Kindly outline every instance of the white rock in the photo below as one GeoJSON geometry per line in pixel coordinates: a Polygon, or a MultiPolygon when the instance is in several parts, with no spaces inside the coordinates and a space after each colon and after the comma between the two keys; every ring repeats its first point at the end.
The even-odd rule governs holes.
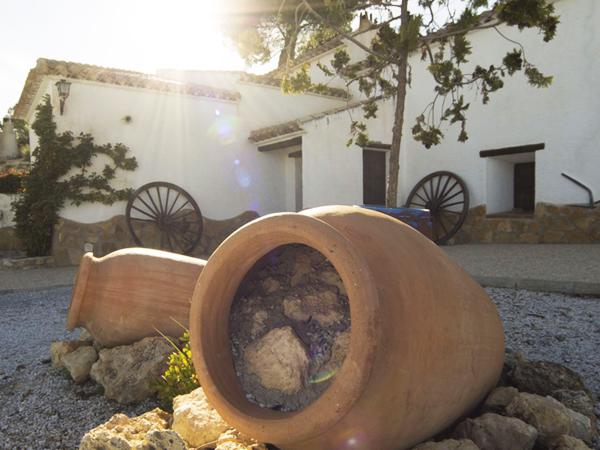
{"type": "Polygon", "coordinates": [[[87,380],[92,366],[98,358],[97,351],[90,345],[80,347],[74,351],[66,355],[62,358],[62,362],[65,368],[67,369],[75,383],[82,383],[87,380]]]}
{"type": "Polygon", "coordinates": [[[63,367],[62,360],[65,355],[74,351],[80,347],[86,344],[84,342],[72,340],[66,341],[56,341],[51,343],[50,350],[51,359],[53,367],[58,368],[63,367]]]}
{"type": "Polygon", "coordinates": [[[219,436],[215,449],[216,450],[267,450],[265,445],[243,435],[236,430],[230,429],[219,436]]]}
{"type": "Polygon", "coordinates": [[[299,391],[302,387],[306,378],[309,362],[304,346],[289,325],[271,330],[266,335],[247,346],[244,352],[244,359],[246,370],[259,378],[260,382],[265,388],[277,390],[287,394],[293,394],[299,391]]]}
{"type": "Polygon", "coordinates": [[[342,305],[336,294],[330,290],[323,290],[314,294],[310,294],[302,297],[295,296],[291,296],[283,300],[284,314],[291,319],[299,321],[306,321],[309,319],[315,320],[325,327],[329,326],[342,320],[343,316],[342,305]]]}
{"type": "Polygon", "coordinates": [[[149,433],[156,431],[163,431],[167,429],[170,421],[170,415],[164,411],[159,409],[155,409],[137,417],[130,418],[123,414],[116,414],[107,422],[93,429],[84,435],[81,441],[79,450],[147,450],[148,448],[146,439],[149,433]]]}
{"type": "Polygon", "coordinates": [[[216,441],[219,436],[230,427],[210,404],[201,387],[188,394],[175,397],[173,404],[173,420],[172,429],[182,436],[189,446],[194,447],[199,447],[211,442],[216,441]]]}
{"type": "Polygon", "coordinates": [[[478,446],[469,439],[459,440],[448,439],[443,441],[435,442],[426,442],[417,446],[412,449],[414,450],[480,450],[478,446]]]}
{"type": "Polygon", "coordinates": [[[146,434],[144,450],[187,450],[188,448],[182,437],[176,432],[172,430],[152,430],[146,434]]]}
{"type": "Polygon", "coordinates": [[[164,337],[149,337],[131,345],[120,346],[109,349],[104,349],[99,352],[99,360],[93,364],[90,374],[91,378],[104,387],[105,396],[122,404],[127,404],[141,401],[156,393],[156,388],[153,384],[168,367],[168,357],[173,350],[171,345],[164,337]]]}

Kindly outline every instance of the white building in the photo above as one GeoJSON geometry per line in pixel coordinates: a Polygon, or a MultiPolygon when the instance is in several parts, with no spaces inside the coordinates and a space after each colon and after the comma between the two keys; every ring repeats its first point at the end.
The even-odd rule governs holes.
{"type": "MultiPolygon", "coordinates": [[[[325,79],[315,63],[329,63],[336,49],[344,45],[355,61],[364,59],[364,51],[343,39],[335,39],[298,61],[311,64],[312,81],[328,83],[333,89],[327,94],[283,95],[271,79],[235,72],[162,71],[155,76],[79,64],[40,59],[30,73],[14,115],[32,122],[36,106],[45,94],[50,95],[59,129],[91,133],[99,143],[125,143],[140,162],[137,171],[124,173],[119,183],[136,188],[150,181],[170,181],[186,189],[198,203],[204,215],[213,219],[225,219],[253,209],[261,215],[278,211],[291,211],[326,204],[364,204],[365,189],[385,187],[385,169],[365,173],[364,158],[371,158],[371,166],[386,165],[386,158],[368,152],[385,152],[391,142],[394,99],[381,100],[377,118],[367,121],[372,148],[347,147],[351,119],[361,118],[361,94],[351,86],[349,99],[343,95],[343,81],[325,79]],[[62,116],[59,112],[55,83],[62,78],[72,83],[62,116]]],[[[600,241],[600,215],[592,209],[564,206],[589,201],[585,190],[560,175],[565,173],[581,181],[600,196],[600,88],[598,83],[600,71],[600,4],[594,0],[561,0],[554,3],[561,20],[555,39],[546,44],[536,32],[503,27],[503,33],[523,44],[530,59],[555,80],[547,90],[530,87],[521,73],[507,79],[503,89],[493,94],[487,106],[465,93],[472,106],[467,114],[470,139],[464,144],[456,141],[458,129],[443,129],[446,137],[440,146],[427,150],[412,139],[410,130],[416,117],[433,98],[433,81],[419,55],[411,56],[412,85],[407,94],[404,136],[400,158],[399,198],[402,203],[415,184],[426,175],[439,170],[452,171],[463,179],[469,191],[471,214],[455,240],[481,242],[579,242],[600,241]],[[513,210],[524,195],[535,209],[523,215],[486,217],[513,210]],[[525,172],[527,183],[515,182],[515,173],[525,172]]],[[[492,28],[471,33],[472,60],[484,66],[497,61],[515,45],[502,39],[492,28]]],[[[99,222],[124,213],[123,203],[110,207],[89,204],[65,209],[60,216],[81,223],[99,222]]],[[[357,39],[367,43],[376,31],[369,29],[354,34],[357,39]]]]}

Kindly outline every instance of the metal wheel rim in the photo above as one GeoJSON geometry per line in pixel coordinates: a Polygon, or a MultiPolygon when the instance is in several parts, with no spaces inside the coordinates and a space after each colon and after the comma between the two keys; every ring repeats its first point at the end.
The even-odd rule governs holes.
{"type": "Polygon", "coordinates": [[[469,193],[465,183],[458,175],[448,171],[437,171],[426,176],[417,183],[409,194],[405,206],[416,208],[429,209],[431,215],[433,240],[438,244],[444,244],[456,234],[466,219],[469,207],[469,193]]]}
{"type": "Polygon", "coordinates": [[[203,229],[203,217],[197,204],[187,191],[172,183],[164,182],[151,182],[140,187],[131,195],[126,208],[126,218],[129,231],[135,243],[139,246],[146,247],[142,239],[136,230],[134,223],[141,223],[158,228],[160,239],[159,249],[184,254],[190,254],[200,241],[203,229]]]}

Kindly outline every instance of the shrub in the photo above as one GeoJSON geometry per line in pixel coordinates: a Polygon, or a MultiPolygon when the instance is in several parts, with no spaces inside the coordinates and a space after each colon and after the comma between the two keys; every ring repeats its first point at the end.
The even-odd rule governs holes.
{"type": "Polygon", "coordinates": [[[74,206],[86,202],[98,202],[109,205],[117,201],[128,200],[132,189],[115,189],[109,184],[115,177],[118,169],[132,171],[138,166],[135,157],[127,157],[128,148],[122,144],[96,145],[91,135],[82,133],[76,139],[71,132],[58,133],[54,120],[49,96],[46,96],[41,104],[37,107],[35,120],[32,127],[39,139],[39,144],[32,153],[33,161],[29,174],[24,177],[22,185],[23,193],[12,205],[15,214],[16,234],[24,245],[27,256],[45,256],[50,252],[54,227],[59,218],[58,213],[69,199],[74,206]],[[93,171],[94,159],[101,154],[109,161],[100,173],[93,171]]]}
{"type": "Polygon", "coordinates": [[[174,348],[174,352],[169,357],[168,368],[156,383],[157,393],[160,400],[167,409],[172,409],[172,403],[174,398],[179,395],[187,394],[200,386],[193,365],[189,339],[189,333],[187,330],[179,340],[179,346],[167,338],[174,348]]]}
{"type": "Polygon", "coordinates": [[[10,168],[0,174],[0,194],[15,194],[20,191],[23,178],[28,172],[24,170],[18,170],[14,168],[10,168]]]}

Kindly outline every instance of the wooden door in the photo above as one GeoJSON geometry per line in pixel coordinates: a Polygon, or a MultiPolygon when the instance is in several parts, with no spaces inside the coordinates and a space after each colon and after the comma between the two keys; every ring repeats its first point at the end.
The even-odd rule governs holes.
{"type": "Polygon", "coordinates": [[[533,211],[535,207],[535,162],[529,162],[525,163],[516,163],[514,166],[514,208],[525,211],[533,211]]]}
{"type": "Polygon", "coordinates": [[[386,195],[386,152],[369,150],[363,150],[363,203],[367,205],[385,205],[386,195]]]}

